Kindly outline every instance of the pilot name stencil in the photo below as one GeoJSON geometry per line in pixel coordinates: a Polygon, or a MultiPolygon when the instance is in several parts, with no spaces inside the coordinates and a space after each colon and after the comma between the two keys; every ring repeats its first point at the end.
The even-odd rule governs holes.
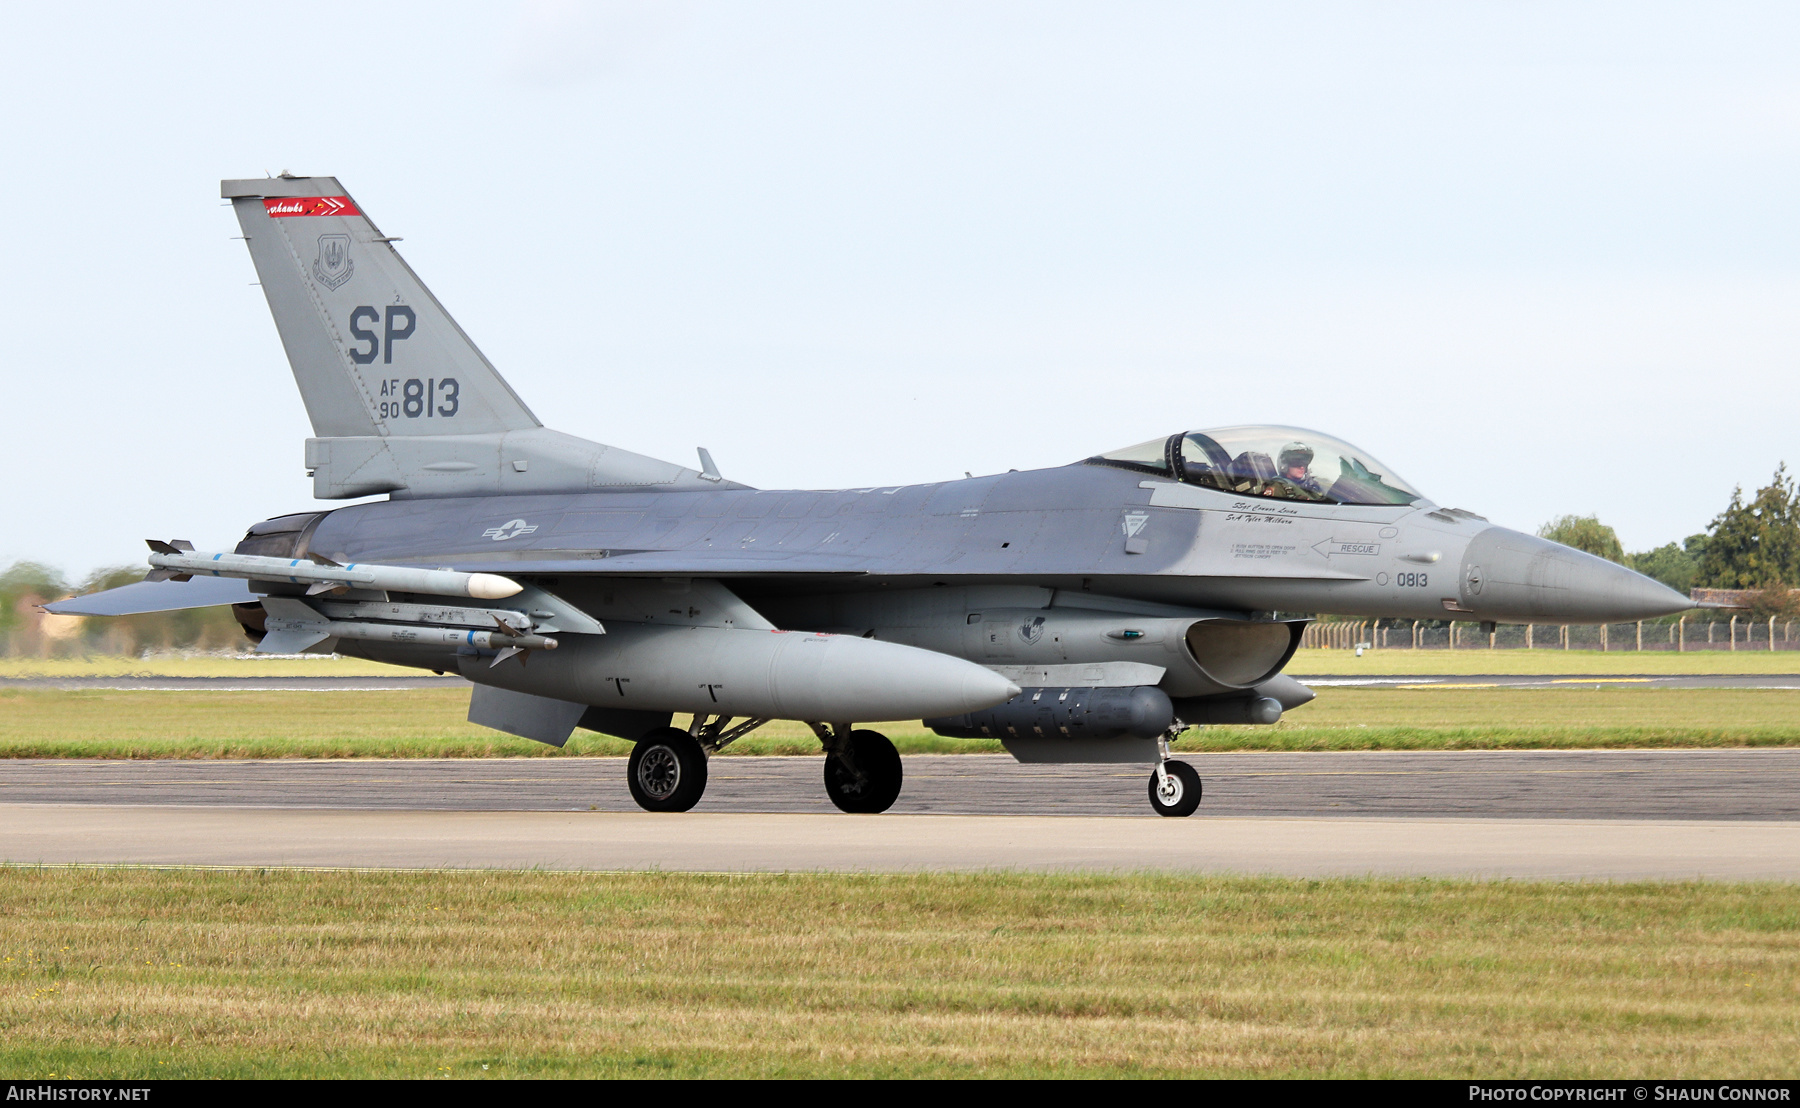
{"type": "Polygon", "coordinates": [[[1297,509],[1283,505],[1256,504],[1240,500],[1233,503],[1232,508],[1234,512],[1252,513],[1260,517],[1275,514],[1286,516],[1296,516],[1300,514],[1297,509]]]}

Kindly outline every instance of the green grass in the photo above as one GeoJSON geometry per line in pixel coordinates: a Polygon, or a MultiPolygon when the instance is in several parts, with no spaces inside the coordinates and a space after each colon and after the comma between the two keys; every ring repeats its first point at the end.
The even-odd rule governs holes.
{"type": "Polygon", "coordinates": [[[1608,749],[1800,746],[1800,689],[1681,689],[1640,687],[1603,681],[1589,684],[1571,683],[1548,688],[1425,686],[1390,688],[1322,687],[1316,701],[1292,712],[1273,727],[1211,727],[1187,735],[1176,747],[1183,750],[1357,750],[1608,749]]]}
{"type": "Polygon", "coordinates": [[[875,1076],[1796,1077],[1800,1063],[1800,899],[1791,885],[1561,883],[1010,875],[752,875],[338,872],[0,868],[0,1068],[11,1078],[875,1076]]]}
{"type": "MultiPolygon", "coordinates": [[[[0,688],[0,757],[165,758],[532,757],[629,754],[630,742],[580,730],[560,749],[467,723],[468,691],[460,689],[325,692],[70,690],[0,688]]],[[[727,754],[817,754],[820,744],[803,723],[776,722],[727,748],[727,754]]],[[[908,752],[1000,750],[999,743],[972,743],[935,736],[916,722],[870,725],[896,738],[908,752]]]]}
{"type": "MultiPolygon", "coordinates": [[[[0,757],[171,758],[521,757],[620,756],[630,752],[627,742],[581,730],[561,750],[466,723],[467,691],[447,689],[350,692],[228,692],[0,689],[0,757]]],[[[1321,688],[1319,698],[1271,727],[1217,726],[1189,732],[1175,747],[1179,750],[1517,749],[1800,746],[1800,690],[1647,688],[1604,682],[1540,688],[1442,686],[1321,688]]],[[[778,721],[727,748],[726,755],[818,754],[818,742],[802,724],[778,721]]],[[[998,742],[946,739],[908,721],[868,725],[889,735],[903,753],[1000,752],[998,742]]]]}
{"type": "Polygon", "coordinates": [[[1352,650],[1318,648],[1298,650],[1285,671],[1304,681],[1306,675],[1479,675],[1645,674],[1650,675],[1719,674],[1800,674],[1800,652],[1739,649],[1678,653],[1666,651],[1517,649],[1392,649],[1367,651],[1358,659],[1352,650]]]}

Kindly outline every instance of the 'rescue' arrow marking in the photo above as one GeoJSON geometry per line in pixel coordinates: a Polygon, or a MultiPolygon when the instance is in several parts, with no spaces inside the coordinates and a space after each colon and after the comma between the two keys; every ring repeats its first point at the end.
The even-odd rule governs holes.
{"type": "Polygon", "coordinates": [[[1313,550],[1328,559],[1334,555],[1374,556],[1380,553],[1380,543],[1351,542],[1327,539],[1313,545],[1313,550]]]}

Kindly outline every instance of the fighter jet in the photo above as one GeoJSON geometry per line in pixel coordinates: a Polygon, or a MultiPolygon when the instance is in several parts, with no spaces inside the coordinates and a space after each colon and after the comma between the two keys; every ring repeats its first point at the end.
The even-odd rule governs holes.
{"type": "Polygon", "coordinates": [[[1433,503],[1370,453],[1333,436],[1282,425],[1183,430],[1053,467],[919,485],[804,491],[755,489],[725,478],[702,448],[697,471],[545,428],[335,178],[287,176],[224,182],[312,424],[304,459],[319,500],[386,497],[349,506],[279,515],[253,524],[233,551],[197,551],[188,542],[152,540],[150,581],[50,606],[56,612],[103,615],[228,604],[259,650],[332,652],[468,678],[472,722],[561,747],[578,726],[633,741],[626,777],[634,799],[648,811],[688,811],[703,798],[710,755],[772,719],[805,721],[824,747],[824,790],[844,812],[884,812],[902,791],[903,765],[891,741],[857,722],[918,718],[943,736],[998,739],[1019,761],[1144,763],[1153,810],[1185,817],[1202,801],[1202,781],[1168,746],[1185,729],[1212,723],[1270,724],[1314,695],[1283,673],[1312,614],[1550,623],[1639,620],[1690,608],[1689,599],[1624,567],[1433,503]]]}

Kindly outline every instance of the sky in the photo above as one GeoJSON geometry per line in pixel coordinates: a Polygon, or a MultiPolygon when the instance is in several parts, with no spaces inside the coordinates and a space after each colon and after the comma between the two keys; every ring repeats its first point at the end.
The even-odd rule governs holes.
{"type": "Polygon", "coordinates": [[[1599,514],[1632,550],[1680,540],[1799,455],[1800,7],[1778,4],[1537,3],[719,2],[26,6],[0,29],[4,236],[0,560],[39,559],[72,573],[141,560],[146,536],[227,549],[253,520],[316,506],[302,462],[308,423],[219,179],[291,172],[337,176],[547,426],[690,466],[705,445],[727,477],[766,489],[890,485],[1055,465],[1181,430],[1247,422],[1310,426],[1358,444],[1432,499],[1527,531],[1562,513],[1599,514]]]}

